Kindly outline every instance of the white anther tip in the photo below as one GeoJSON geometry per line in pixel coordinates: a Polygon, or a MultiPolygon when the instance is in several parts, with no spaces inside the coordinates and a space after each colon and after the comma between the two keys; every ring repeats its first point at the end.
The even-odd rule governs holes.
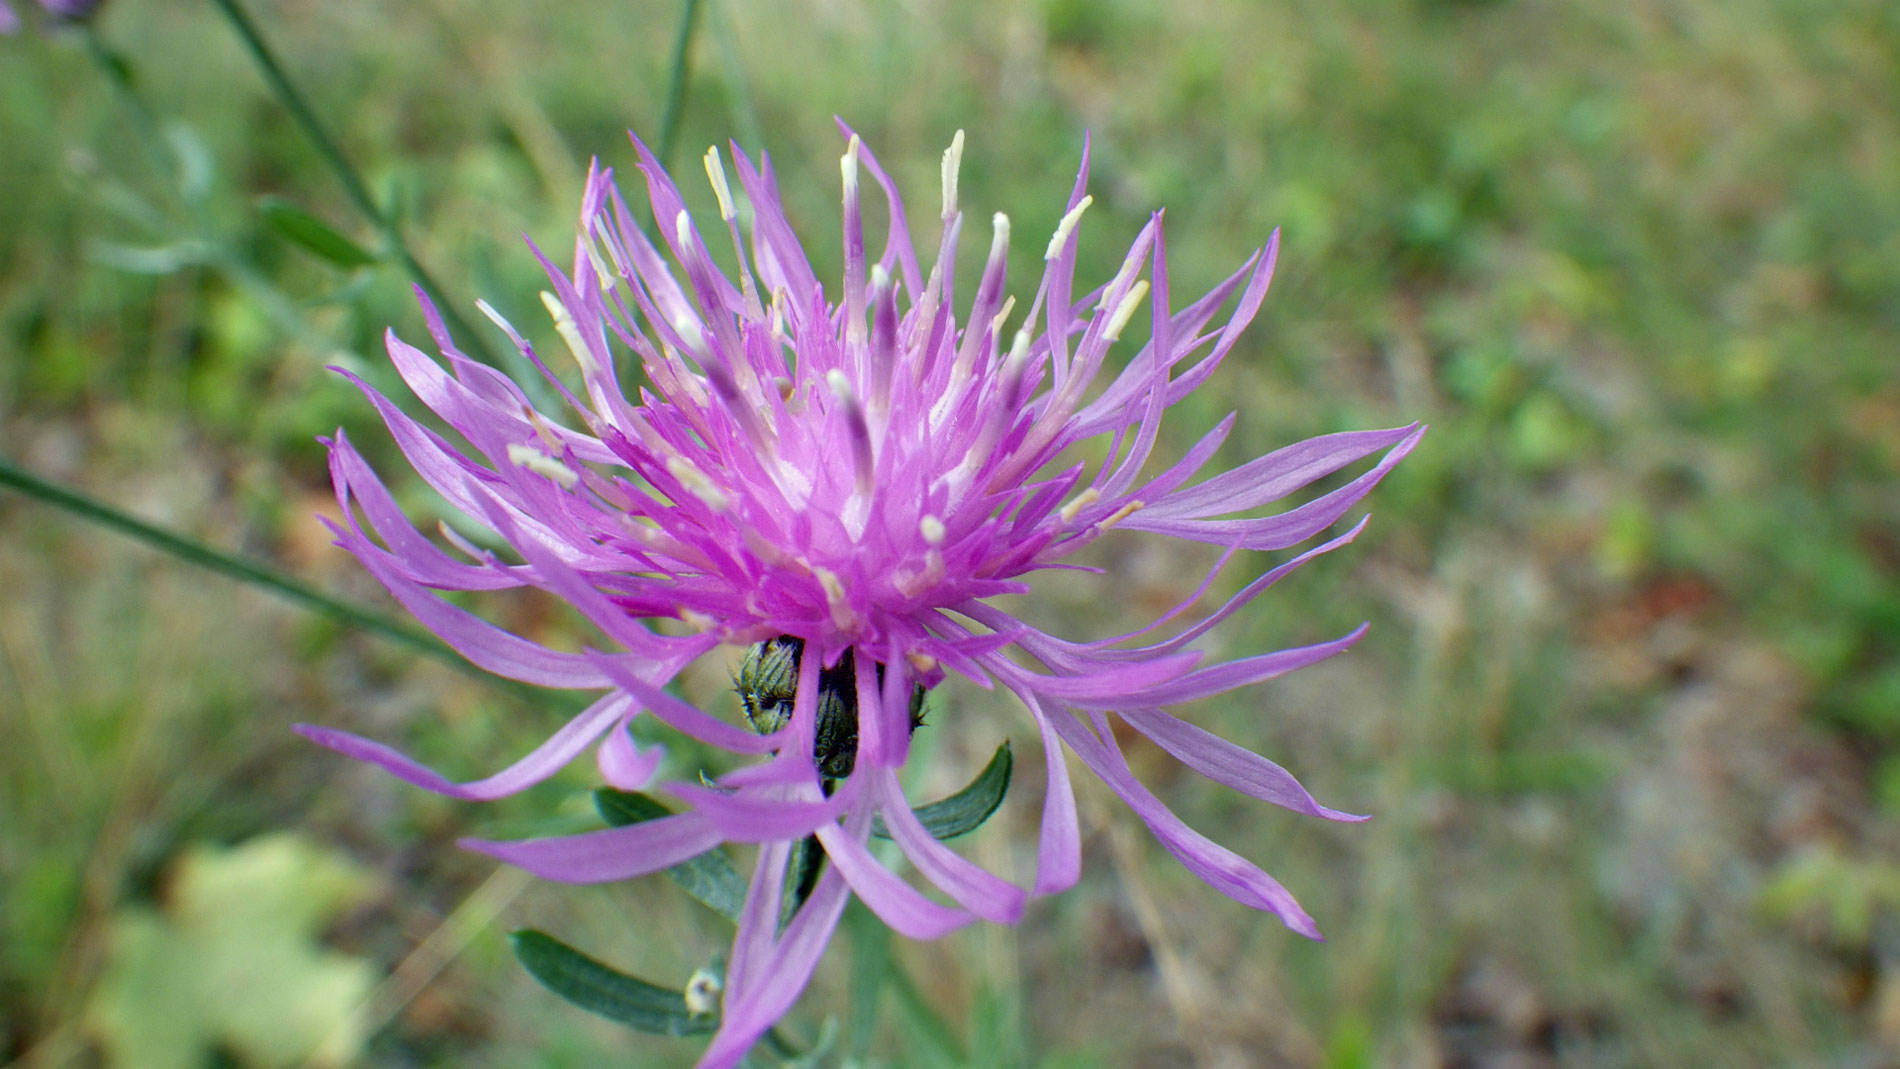
{"type": "Polygon", "coordinates": [[[512,443],[507,448],[507,456],[512,463],[549,479],[566,489],[573,489],[579,482],[578,474],[556,459],[530,446],[512,443]]]}
{"type": "Polygon", "coordinates": [[[718,200],[722,219],[731,223],[736,217],[736,211],[718,147],[714,145],[709,148],[705,156],[705,168],[710,182],[718,200]]]}
{"type": "Polygon", "coordinates": [[[841,401],[853,402],[857,399],[849,380],[841,370],[833,369],[826,373],[826,382],[833,395],[841,401]]]}
{"type": "Polygon", "coordinates": [[[1138,280],[1114,311],[1104,330],[1103,337],[1110,341],[1118,340],[1121,333],[1146,296],[1150,286],[1146,280],[1138,280]]]}
{"type": "Polygon", "coordinates": [[[852,134],[846,152],[841,159],[841,171],[847,195],[856,191],[858,183],[859,157],[861,149],[861,142],[857,134],[852,134]]]}
{"type": "Polygon", "coordinates": [[[1054,260],[1060,255],[1068,239],[1074,231],[1082,215],[1092,203],[1092,195],[1085,195],[1073,208],[1064,215],[1052,237],[1045,253],[1045,261],[1054,260]]]}
{"type": "Polygon", "coordinates": [[[955,133],[948,149],[944,153],[942,165],[942,218],[948,220],[957,213],[959,171],[964,143],[964,131],[960,129],[955,133]]]}

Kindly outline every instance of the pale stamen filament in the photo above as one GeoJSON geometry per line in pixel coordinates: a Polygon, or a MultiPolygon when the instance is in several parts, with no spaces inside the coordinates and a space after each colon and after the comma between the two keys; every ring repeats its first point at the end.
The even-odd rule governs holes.
{"type": "Polygon", "coordinates": [[[1118,340],[1122,331],[1148,294],[1150,284],[1145,280],[1138,280],[1115,309],[1103,331],[1103,339],[1109,343],[1118,340]]]}
{"type": "Polygon", "coordinates": [[[573,489],[579,482],[578,473],[548,454],[527,445],[512,443],[507,446],[507,456],[511,463],[554,481],[564,489],[573,489]]]}
{"type": "Polygon", "coordinates": [[[827,373],[826,382],[831,392],[840,405],[850,433],[856,481],[855,488],[860,497],[869,498],[874,486],[875,467],[870,432],[865,417],[863,407],[845,375],[834,369],[827,373]]]}
{"type": "Polygon", "coordinates": [[[709,147],[704,160],[708,177],[718,201],[721,217],[726,224],[732,241],[735,257],[739,267],[740,281],[747,317],[754,320],[763,318],[763,308],[749,260],[745,253],[737,221],[737,211],[717,145],[709,147]]]}
{"type": "Polygon", "coordinates": [[[964,130],[957,130],[943,156],[941,168],[942,184],[942,220],[947,222],[957,214],[958,186],[960,167],[965,137],[964,130]]]}
{"type": "Polygon", "coordinates": [[[592,378],[599,374],[599,367],[593,352],[581,335],[579,326],[572,313],[555,294],[545,290],[540,292],[541,301],[553,320],[557,333],[568,347],[585,377],[592,378]]]}
{"type": "Polygon", "coordinates": [[[1059,515],[1064,525],[1073,523],[1077,515],[1084,509],[1099,499],[1100,495],[1096,489],[1091,487],[1084,490],[1059,510],[1059,515]]]}
{"type": "Polygon", "coordinates": [[[1092,204],[1092,195],[1085,195],[1077,204],[1064,215],[1053,234],[1045,252],[1045,261],[1053,261],[1059,257],[1069,238],[1075,230],[1083,214],[1092,204]]]}
{"type": "Polygon", "coordinates": [[[835,573],[822,567],[814,567],[812,571],[824,592],[832,623],[842,631],[850,632],[857,629],[857,615],[848,603],[843,583],[835,573]]]}
{"type": "Polygon", "coordinates": [[[860,346],[865,338],[865,298],[862,220],[859,204],[859,156],[862,145],[854,133],[840,162],[843,185],[844,251],[846,274],[844,285],[844,298],[846,305],[845,328],[847,342],[860,346]]]}

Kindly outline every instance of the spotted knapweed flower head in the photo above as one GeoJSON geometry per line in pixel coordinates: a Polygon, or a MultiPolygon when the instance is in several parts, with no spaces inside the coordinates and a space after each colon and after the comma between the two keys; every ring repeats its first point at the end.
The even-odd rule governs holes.
{"type": "Polygon", "coordinates": [[[1417,444],[1422,426],[1315,437],[1202,479],[1234,422],[1231,414],[1171,463],[1149,465],[1166,411],[1214,375],[1263,301],[1275,261],[1277,235],[1210,292],[1179,307],[1171,292],[1161,214],[1149,219],[1111,279],[1076,294],[1077,227],[1087,211],[1088,152],[1029,299],[1007,296],[1008,217],[990,219],[989,254],[970,298],[957,291],[959,132],[944,158],[937,262],[923,270],[897,188],[850,131],[842,161],[844,279],[832,290],[817,278],[781,205],[770,160],[733,150],[736,187],[716,148],[704,159],[721,217],[708,232],[695,223],[670,177],[636,140],[660,245],[645,236],[607,169],[589,174],[571,271],[542,258],[551,286],[543,299],[579,373],[570,383],[500,316],[492,316],[564,401],[561,411],[538,411],[517,383],[462,354],[424,301],[441,363],[390,334],[387,349],[409,389],[467,443],[458,446],[358,380],[411,465],[444,499],[511,551],[506,557],[441,528],[454,553],[418,532],[341,431],[329,444],[344,545],[416,616],[480,667],[523,682],[605,693],[515,766],[485,779],[459,784],[379,744],[335,731],[304,727],[310,737],[429,789],[468,800],[498,797],[544,779],[598,740],[598,771],[609,786],[639,790],[656,775],[660,749],[636,745],[626,726],[643,714],[735,756],[733,767],[662,785],[685,809],[660,819],[563,838],[466,844],[554,881],[603,882],[658,871],[730,842],[759,846],[724,985],[719,1028],[702,1064],[731,1065],[790,1006],[807,982],[850,894],[902,934],[928,940],[974,919],[1016,922],[1029,898],[1068,888],[1079,876],[1079,833],[1064,746],[1122,798],[1181,862],[1221,892],[1317,938],[1310,916],[1262,869],[1190,829],[1130,773],[1112,717],[1211,779],[1307,815],[1361,819],[1321,806],[1281,767],[1164,709],[1274,677],[1345,650],[1362,634],[1209,664],[1196,641],[1304,562],[1352,540],[1365,521],[1265,572],[1220,606],[1160,638],[1151,634],[1191,614],[1213,578],[1160,618],[1114,638],[1081,641],[1052,636],[995,604],[1111,530],[1209,543],[1223,550],[1215,571],[1244,551],[1286,550],[1325,533],[1417,444]],[[920,720],[955,731],[956,708],[926,708],[922,697],[952,674],[1014,694],[1041,741],[1047,783],[1034,873],[1019,887],[932,838],[898,783],[920,720]],[[584,614],[608,641],[581,652],[554,651],[487,622],[436,593],[526,587],[544,590],[584,614]],[[703,711],[663,689],[686,665],[725,646],[740,652],[740,708],[703,711]],[[780,910],[794,855],[809,837],[824,856],[788,920],[780,910]],[[890,228],[873,258],[859,207],[868,178],[882,193],[890,228]],[[941,898],[927,895],[866,848],[875,824],[941,898]],[[1366,470],[1277,513],[1250,514],[1365,459],[1366,470]],[[732,242],[737,278],[717,267],[707,239],[732,242]],[[1121,340],[1138,315],[1150,321],[1145,345],[1121,340]],[[1086,440],[1096,460],[1067,459],[1086,440]]]}

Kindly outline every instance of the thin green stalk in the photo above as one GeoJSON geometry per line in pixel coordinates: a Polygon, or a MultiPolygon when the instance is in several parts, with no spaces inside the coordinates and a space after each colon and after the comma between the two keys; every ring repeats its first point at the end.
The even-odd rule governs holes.
{"type": "Polygon", "coordinates": [[[894,959],[887,958],[888,966],[887,982],[898,1003],[909,1016],[913,1027],[910,1033],[913,1042],[920,1041],[928,1044],[947,1060],[955,1064],[970,1064],[969,1058],[953,1030],[894,959]]]}
{"type": "Polygon", "coordinates": [[[475,346],[492,366],[500,364],[486,334],[473,330],[433,278],[412,255],[393,220],[377,204],[360,175],[294,84],[237,0],[212,0],[232,25],[273,90],[337,176],[351,202],[379,233],[386,247],[412,279],[437,306],[452,333],[475,346]]]}
{"type": "Polygon", "coordinates": [[[805,1052],[800,1050],[788,1040],[774,1027],[767,1030],[763,1037],[763,1042],[779,1058],[788,1061],[798,1060],[805,1056],[805,1052]]]}
{"type": "Polygon", "coordinates": [[[756,151],[765,148],[765,140],[742,58],[739,53],[730,22],[730,11],[720,4],[709,7],[708,17],[714,38],[719,48],[732,101],[733,122],[740,142],[756,151]]]}
{"type": "Polygon", "coordinates": [[[378,635],[472,677],[546,705],[552,694],[495,677],[470,663],[434,636],[373,611],[335,598],[262,564],[232,555],[138,519],[93,498],[30,473],[0,457],[0,483],[30,497],[136,539],[187,562],[261,588],[340,623],[378,635]]]}
{"type": "Polygon", "coordinates": [[[294,302],[259,272],[225,240],[213,233],[201,205],[181,192],[175,180],[180,162],[165,138],[158,118],[142,99],[123,62],[105,42],[94,23],[88,21],[80,26],[88,51],[129,116],[131,126],[153,172],[168,179],[157,183],[162,193],[178,205],[190,237],[204,246],[204,265],[223,273],[235,287],[259,304],[274,323],[288,334],[306,339],[318,346],[328,343],[298,311],[294,302]]]}
{"type": "Polygon", "coordinates": [[[851,959],[848,1007],[848,1021],[845,1054],[847,1059],[861,1064],[868,1060],[878,1021],[877,1007],[892,965],[890,954],[890,929],[876,918],[867,923],[860,909],[848,908],[843,923],[850,933],[851,959]]]}
{"type": "Polygon", "coordinates": [[[685,0],[682,15],[673,50],[667,92],[662,111],[659,144],[659,159],[662,166],[670,169],[677,147],[686,99],[691,44],[697,28],[698,0],[685,0]]]}
{"type": "MultiPolygon", "coordinates": [[[[138,95],[124,62],[105,44],[94,23],[88,21],[81,24],[81,36],[86,45],[89,56],[100,69],[122,104],[131,115],[141,148],[149,157],[147,162],[169,178],[173,171],[174,161],[164,146],[157,119],[138,95]]],[[[169,193],[175,192],[174,183],[168,180],[160,185],[169,193]]]]}

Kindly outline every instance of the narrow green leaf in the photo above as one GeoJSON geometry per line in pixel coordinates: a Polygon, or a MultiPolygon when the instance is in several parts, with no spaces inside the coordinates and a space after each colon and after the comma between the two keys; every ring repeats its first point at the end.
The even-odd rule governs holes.
{"type": "Polygon", "coordinates": [[[187,124],[180,122],[168,126],[164,132],[165,139],[177,163],[177,179],[180,197],[188,204],[202,204],[211,193],[215,167],[210,149],[194,128],[187,124]]]}
{"type": "MultiPolygon", "coordinates": [[[[1005,741],[974,780],[962,790],[942,800],[917,808],[913,811],[928,832],[941,841],[965,834],[982,825],[1000,805],[1007,791],[1013,770],[1013,754],[1009,742],[1005,741]]],[[[889,831],[880,816],[873,824],[873,834],[883,838],[891,838],[889,831]]]]}
{"type": "Polygon", "coordinates": [[[641,823],[671,815],[671,811],[663,804],[643,793],[624,791],[611,788],[599,788],[593,792],[597,810],[609,824],[618,827],[641,823]]]}
{"type": "MultiPolygon", "coordinates": [[[[667,874],[690,895],[733,923],[738,923],[746,894],[746,884],[723,851],[716,848],[665,870],[667,874]]],[[[672,814],[664,805],[645,794],[601,788],[594,791],[595,807],[609,824],[618,827],[660,818],[672,814]]]]}
{"type": "Polygon", "coordinates": [[[782,893],[779,925],[781,929],[788,925],[814,892],[827,857],[826,852],[815,835],[808,835],[794,846],[788,865],[782,893]]]}
{"type": "Polygon", "coordinates": [[[475,348],[492,366],[496,361],[489,335],[475,332],[458,311],[458,303],[446,299],[443,290],[412,255],[394,224],[376,203],[360,175],[286,73],[275,54],[237,0],[211,0],[230,24],[278,98],[330,166],[351,202],[378,233],[391,258],[432,298],[452,335],[475,348]]]}
{"type": "Polygon", "coordinates": [[[159,276],[171,274],[186,268],[202,265],[208,261],[209,251],[203,243],[190,238],[161,246],[137,246],[113,242],[100,241],[91,243],[87,251],[93,260],[111,267],[131,273],[159,276]]]}
{"type": "Polygon", "coordinates": [[[175,229],[169,219],[143,195],[121,182],[108,176],[86,173],[85,178],[87,191],[103,208],[155,238],[169,238],[175,236],[175,229]]]}
{"type": "Polygon", "coordinates": [[[136,91],[137,80],[133,67],[124,54],[106,47],[101,43],[98,47],[100,61],[114,81],[126,89],[136,91]]]}
{"type": "Polygon", "coordinates": [[[517,959],[543,985],[572,1004],[642,1032],[676,1036],[703,1034],[717,1030],[718,1020],[714,1015],[695,1017],[688,1012],[682,992],[664,988],[627,975],[585,955],[553,937],[532,929],[522,929],[511,934],[510,941],[517,959]]]}
{"type": "Polygon", "coordinates": [[[838,1063],[832,1056],[838,1043],[839,1033],[838,1019],[834,1016],[827,1016],[821,1027],[820,1034],[809,1050],[800,1051],[774,1030],[766,1034],[762,1046],[769,1048],[778,1061],[779,1069],[821,1069],[838,1063]]]}
{"type": "Polygon", "coordinates": [[[348,270],[376,263],[376,257],[313,214],[284,198],[268,195],[258,198],[257,207],[265,222],[282,236],[317,256],[337,266],[348,270]]]}

